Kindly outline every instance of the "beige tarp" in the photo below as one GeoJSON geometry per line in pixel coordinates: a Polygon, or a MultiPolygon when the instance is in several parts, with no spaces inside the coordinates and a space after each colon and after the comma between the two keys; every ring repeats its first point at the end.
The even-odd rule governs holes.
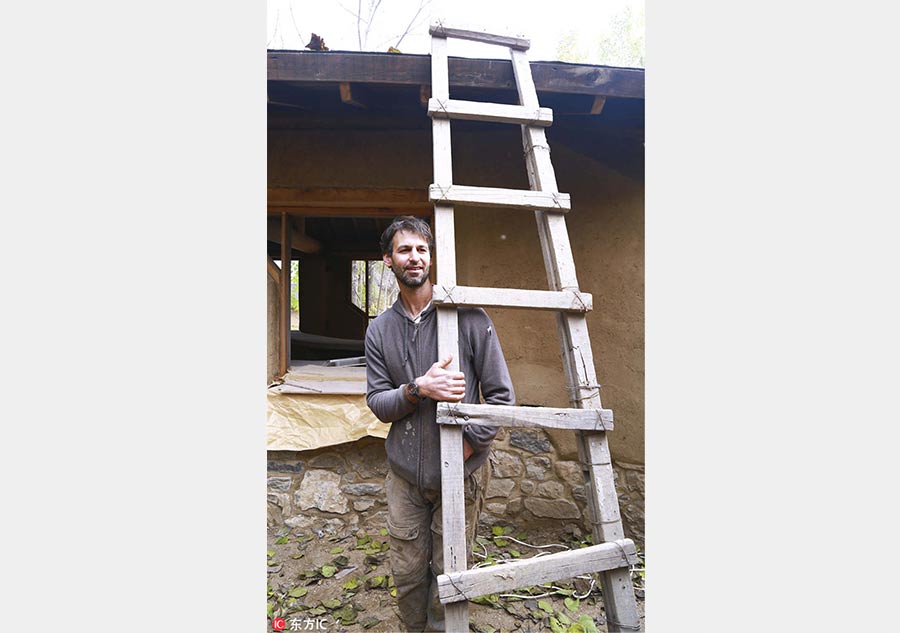
{"type": "Polygon", "coordinates": [[[308,450],[357,440],[366,436],[385,438],[391,425],[379,422],[365,403],[365,367],[327,367],[315,365],[294,366],[284,377],[284,384],[270,387],[268,391],[267,424],[267,449],[272,450],[308,450]],[[346,389],[339,388],[346,381],[346,389]]]}

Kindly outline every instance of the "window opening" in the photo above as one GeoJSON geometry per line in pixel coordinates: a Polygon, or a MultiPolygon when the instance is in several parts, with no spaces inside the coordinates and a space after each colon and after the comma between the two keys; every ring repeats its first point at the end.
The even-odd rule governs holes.
{"type": "Polygon", "coordinates": [[[385,266],[382,260],[352,260],[351,265],[351,303],[367,315],[369,321],[388,309],[395,302],[399,291],[395,277],[389,267],[385,266]]]}

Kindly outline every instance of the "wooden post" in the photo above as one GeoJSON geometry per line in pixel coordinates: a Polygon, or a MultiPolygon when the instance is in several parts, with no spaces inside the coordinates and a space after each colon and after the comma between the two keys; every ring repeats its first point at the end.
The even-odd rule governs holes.
{"type": "Polygon", "coordinates": [[[281,325],[279,369],[282,375],[288,372],[290,365],[291,304],[291,258],[292,226],[291,219],[286,213],[282,213],[281,218],[281,312],[282,320],[281,325]]]}

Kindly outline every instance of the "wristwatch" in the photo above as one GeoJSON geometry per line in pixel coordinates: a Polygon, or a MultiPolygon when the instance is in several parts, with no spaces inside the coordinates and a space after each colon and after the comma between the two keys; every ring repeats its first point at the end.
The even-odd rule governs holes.
{"type": "Polygon", "coordinates": [[[423,400],[425,398],[419,393],[418,386],[414,380],[406,384],[406,390],[407,394],[415,398],[419,401],[423,400]]]}

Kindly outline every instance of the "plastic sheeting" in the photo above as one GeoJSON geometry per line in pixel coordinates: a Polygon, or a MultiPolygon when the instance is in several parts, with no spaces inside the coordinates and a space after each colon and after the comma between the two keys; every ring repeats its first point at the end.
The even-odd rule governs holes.
{"type": "Polygon", "coordinates": [[[365,367],[328,367],[316,365],[293,367],[284,377],[284,381],[301,381],[306,384],[317,381],[330,383],[332,393],[281,393],[276,385],[268,390],[267,423],[267,450],[308,450],[357,440],[366,436],[385,438],[391,425],[380,422],[366,405],[365,395],[334,393],[333,383],[348,382],[348,391],[359,391],[359,383],[365,384],[365,367]]]}

